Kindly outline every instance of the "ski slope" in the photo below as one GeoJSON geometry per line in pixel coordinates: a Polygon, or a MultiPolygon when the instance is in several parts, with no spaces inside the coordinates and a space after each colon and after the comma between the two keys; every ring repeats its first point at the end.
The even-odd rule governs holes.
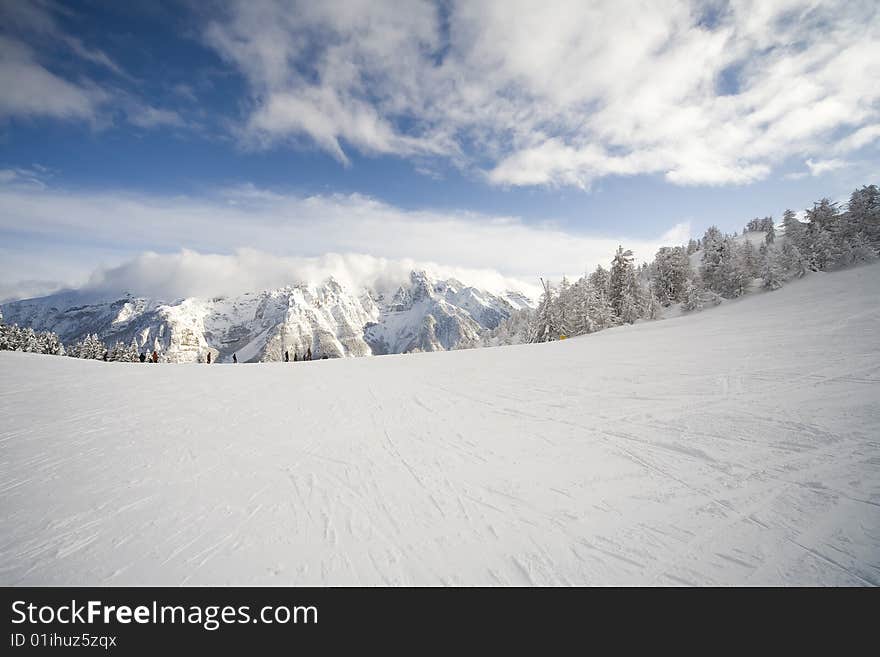
{"type": "Polygon", "coordinates": [[[0,585],[328,584],[335,585],[708,585],[878,585],[880,577],[880,265],[829,274],[815,274],[773,293],[760,293],[695,315],[626,327],[556,343],[452,352],[283,364],[195,365],[117,364],[0,352],[0,585]]]}

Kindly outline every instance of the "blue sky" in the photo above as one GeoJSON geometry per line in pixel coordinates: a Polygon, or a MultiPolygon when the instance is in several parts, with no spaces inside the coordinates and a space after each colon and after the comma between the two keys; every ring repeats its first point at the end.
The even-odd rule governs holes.
{"type": "Polygon", "coordinates": [[[257,266],[241,249],[310,263],[330,252],[429,264],[516,280],[581,272],[610,256],[609,246],[622,240],[648,259],[658,244],[700,235],[712,223],[732,232],[751,218],[804,207],[823,196],[844,200],[855,186],[877,182],[880,129],[880,18],[874,2],[544,2],[280,2],[0,2],[0,298],[36,294],[106,276],[150,251],[187,263],[215,253],[257,266]]]}

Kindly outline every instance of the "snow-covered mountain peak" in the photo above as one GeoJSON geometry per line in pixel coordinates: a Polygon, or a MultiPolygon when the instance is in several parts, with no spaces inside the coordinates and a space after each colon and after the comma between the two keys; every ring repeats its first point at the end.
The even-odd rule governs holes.
{"type": "Polygon", "coordinates": [[[480,332],[492,328],[518,308],[531,303],[520,293],[506,293],[500,297],[453,279],[437,279],[424,270],[414,270],[388,301],[386,296],[370,288],[353,289],[332,276],[317,284],[295,283],[267,290],[211,298],[191,297],[170,302],[127,294],[97,299],[86,294],[67,292],[47,297],[10,303],[2,306],[6,321],[57,332],[64,342],[72,343],[93,332],[108,344],[135,341],[141,351],[158,351],[167,360],[177,362],[203,361],[210,352],[215,362],[229,361],[235,353],[240,362],[283,359],[286,351],[290,358],[311,351],[313,358],[354,356],[454,349],[474,339],[480,332]]]}

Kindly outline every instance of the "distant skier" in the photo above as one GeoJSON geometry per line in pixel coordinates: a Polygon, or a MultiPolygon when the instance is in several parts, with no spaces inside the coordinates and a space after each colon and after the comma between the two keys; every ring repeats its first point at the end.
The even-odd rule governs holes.
{"type": "Polygon", "coordinates": [[[154,350],[151,355],[151,362],[154,363],[158,363],[158,355],[157,351],[154,350]]]}
{"type": "Polygon", "coordinates": [[[294,362],[297,362],[299,359],[298,354],[295,350],[294,357],[294,362]]]}
{"type": "Polygon", "coordinates": [[[107,362],[109,357],[109,353],[106,349],[103,354],[103,361],[107,362]]]}
{"type": "Polygon", "coordinates": [[[289,351],[285,351],[284,354],[284,362],[289,362],[289,351]]]}
{"type": "Polygon", "coordinates": [[[312,359],[312,354],[310,346],[309,346],[305,355],[304,360],[309,361],[313,360],[312,359]]]}
{"type": "Polygon", "coordinates": [[[238,362],[238,360],[236,355],[235,352],[232,356],[233,363],[237,364],[238,362]]]}
{"type": "Polygon", "coordinates": [[[211,361],[212,357],[211,352],[208,352],[207,357],[207,364],[211,364],[211,361]]]}
{"type": "Polygon", "coordinates": [[[139,356],[139,359],[141,363],[144,363],[146,360],[146,354],[145,352],[141,352],[139,356]]]}

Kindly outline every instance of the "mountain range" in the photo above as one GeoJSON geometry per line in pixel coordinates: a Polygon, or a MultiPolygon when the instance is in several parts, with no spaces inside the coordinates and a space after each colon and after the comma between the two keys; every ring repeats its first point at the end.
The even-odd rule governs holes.
{"type": "Polygon", "coordinates": [[[237,295],[208,298],[191,297],[170,301],[128,294],[110,295],[84,291],[67,291],[40,298],[12,302],[2,305],[3,321],[57,333],[66,345],[77,341],[89,334],[96,334],[107,344],[136,342],[140,351],[158,351],[167,362],[202,362],[210,352],[215,362],[229,362],[235,353],[240,362],[280,361],[287,350],[291,359],[311,349],[313,359],[450,350],[467,344],[483,331],[494,328],[516,309],[532,307],[532,300],[516,290],[496,295],[451,279],[435,279],[424,271],[412,271],[408,279],[391,294],[366,288],[350,289],[332,277],[316,285],[300,284],[237,295]]]}

